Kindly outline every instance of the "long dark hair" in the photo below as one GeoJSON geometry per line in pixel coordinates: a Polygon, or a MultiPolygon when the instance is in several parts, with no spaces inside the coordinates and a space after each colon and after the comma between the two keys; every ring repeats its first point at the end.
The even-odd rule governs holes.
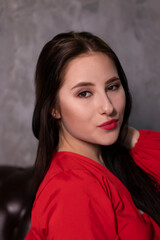
{"type": "MultiPolygon", "coordinates": [[[[116,55],[113,51],[103,40],[92,34],[87,32],[82,32],[78,33],[74,32],[70,32],[66,33],[63,33],[56,36],[44,46],[38,60],[35,74],[36,96],[35,110],[34,110],[32,126],[35,137],[39,140],[36,160],[35,165],[35,176],[34,181],[36,191],[50,165],[54,149],[58,146],[59,138],[59,127],[58,120],[52,117],[51,112],[52,108],[58,108],[58,93],[63,83],[63,73],[68,62],[82,54],[88,54],[92,52],[101,52],[107,55],[114,63],[117,69],[119,77],[125,92],[126,98],[126,104],[123,123],[121,129],[126,128],[131,109],[131,98],[126,77],[121,65],[116,55]]],[[[119,137],[115,144],[108,146],[102,146],[101,149],[102,158],[107,168],[123,182],[130,192],[136,207],[147,213],[160,225],[160,193],[158,189],[159,185],[156,181],[139,167],[135,163],[127,150],[122,145],[119,137]]]]}

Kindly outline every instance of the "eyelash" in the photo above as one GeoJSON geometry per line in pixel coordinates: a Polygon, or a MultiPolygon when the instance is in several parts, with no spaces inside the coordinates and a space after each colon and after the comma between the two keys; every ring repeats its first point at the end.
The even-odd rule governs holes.
{"type": "MultiPolygon", "coordinates": [[[[107,89],[107,91],[115,91],[119,89],[120,85],[121,84],[116,84],[109,86],[107,89]]],[[[86,97],[88,96],[82,96],[82,94],[86,93],[90,93],[90,91],[89,91],[85,90],[87,91],[83,91],[78,94],[78,97],[83,98],[87,98],[91,96],[86,97]]]]}
{"type": "Polygon", "coordinates": [[[120,87],[120,84],[117,83],[117,84],[112,85],[108,87],[108,90],[115,91],[120,87]],[[114,89],[113,90],[113,88],[114,88],[114,89]]]}

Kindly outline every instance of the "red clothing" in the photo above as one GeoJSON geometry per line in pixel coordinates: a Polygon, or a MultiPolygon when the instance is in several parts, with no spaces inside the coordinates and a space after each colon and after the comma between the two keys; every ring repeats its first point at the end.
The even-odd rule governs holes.
{"type": "MultiPolygon", "coordinates": [[[[107,169],[93,160],[84,156],[74,153],[73,152],[56,152],[53,159],[50,167],[38,190],[32,211],[31,225],[31,229],[25,240],[38,240],[42,239],[51,240],[136,240],[156,240],[160,239],[160,228],[148,214],[141,214],[134,204],[130,194],[126,187],[122,184],[120,180],[116,177],[107,169]]],[[[160,133],[151,131],[140,130],[140,137],[136,145],[130,153],[137,164],[146,171],[154,176],[160,184],[160,133]]]]}

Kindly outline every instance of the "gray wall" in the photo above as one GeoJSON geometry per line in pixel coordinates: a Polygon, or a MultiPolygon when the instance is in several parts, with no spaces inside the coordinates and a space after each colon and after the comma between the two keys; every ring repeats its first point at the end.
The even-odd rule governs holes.
{"type": "Polygon", "coordinates": [[[37,142],[32,135],[31,126],[31,122],[34,103],[34,72],[37,59],[43,45],[55,35],[61,32],[72,30],[82,31],[83,30],[97,34],[109,43],[118,55],[128,77],[130,87],[133,95],[134,105],[130,123],[137,128],[150,129],[160,131],[160,61],[159,57],[160,51],[160,2],[155,0],[0,0],[0,105],[0,164],[9,164],[27,166],[33,163],[35,158],[37,142]]]}

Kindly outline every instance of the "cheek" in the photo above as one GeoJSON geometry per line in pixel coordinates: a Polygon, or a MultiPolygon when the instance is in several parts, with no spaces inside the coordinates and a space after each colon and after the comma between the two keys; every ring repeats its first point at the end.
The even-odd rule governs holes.
{"type": "Polygon", "coordinates": [[[123,93],[119,99],[118,105],[118,109],[120,116],[120,125],[122,125],[124,117],[126,102],[126,98],[124,90],[123,93]]]}
{"type": "Polygon", "coordinates": [[[112,100],[111,98],[112,103],[114,106],[117,112],[122,115],[124,114],[126,103],[126,98],[125,93],[123,89],[121,89],[121,91],[116,95],[112,96],[112,100]]]}
{"type": "Polygon", "coordinates": [[[89,120],[90,112],[89,114],[88,108],[86,104],[79,104],[75,101],[74,103],[73,98],[71,99],[67,99],[67,101],[64,100],[66,99],[62,99],[60,103],[60,108],[61,120],[65,125],[65,123],[70,125],[78,125],[80,123],[84,123],[84,121],[89,120]]]}
{"type": "Polygon", "coordinates": [[[63,102],[61,110],[61,116],[60,127],[63,132],[66,133],[66,132],[78,138],[80,137],[84,137],[83,134],[87,132],[85,131],[89,131],[90,125],[87,124],[92,121],[91,113],[88,110],[87,112],[88,107],[86,105],[84,106],[78,106],[78,104],[73,102],[73,99],[72,101],[69,105],[69,102],[63,102]]]}
{"type": "Polygon", "coordinates": [[[123,89],[123,93],[120,101],[120,106],[121,104],[120,108],[122,108],[122,112],[124,113],[126,104],[126,98],[124,90],[123,89]]]}

